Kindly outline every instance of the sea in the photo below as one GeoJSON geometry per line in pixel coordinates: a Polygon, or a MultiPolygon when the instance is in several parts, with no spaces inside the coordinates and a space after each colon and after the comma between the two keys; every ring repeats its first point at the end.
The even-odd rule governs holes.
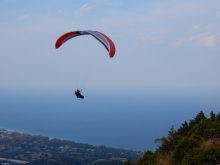
{"type": "Polygon", "coordinates": [[[70,88],[61,90],[52,89],[48,90],[36,89],[0,89],[0,127],[8,130],[26,133],[36,135],[49,136],[47,137],[74,141],[80,143],[85,143],[93,145],[103,145],[107,147],[111,147],[130,150],[145,151],[149,150],[154,151],[161,145],[154,141],[167,135],[169,130],[173,125],[176,130],[186,121],[193,120],[196,115],[202,110],[208,118],[211,111],[218,115],[220,108],[220,91],[210,90],[190,90],[146,89],[135,89],[131,90],[127,89],[103,90],[101,89],[85,90],[81,93],[85,96],[85,99],[77,99],[74,94],[74,90],[70,88]]]}

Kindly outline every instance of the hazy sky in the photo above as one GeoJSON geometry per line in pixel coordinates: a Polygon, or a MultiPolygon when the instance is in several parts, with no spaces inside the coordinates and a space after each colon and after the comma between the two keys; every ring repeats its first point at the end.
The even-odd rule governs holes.
{"type": "Polygon", "coordinates": [[[39,0],[35,1],[23,0],[0,0],[0,89],[5,88],[55,88],[72,87],[79,75],[85,74],[87,87],[91,88],[99,86],[111,88],[138,88],[142,89],[155,88],[184,89],[220,89],[220,0],[167,0],[163,1],[159,0],[74,0],[39,0]],[[106,50],[99,42],[90,36],[77,37],[66,43],[57,50],[54,46],[57,38],[66,32],[76,30],[95,30],[103,32],[113,40],[116,46],[116,54],[114,58],[110,59],[106,50]],[[86,70],[86,74],[81,72],[86,70]]]}

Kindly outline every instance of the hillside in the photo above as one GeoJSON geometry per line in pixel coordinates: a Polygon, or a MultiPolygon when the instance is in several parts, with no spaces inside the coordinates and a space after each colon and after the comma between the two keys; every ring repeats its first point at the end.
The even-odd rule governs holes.
{"type": "Polygon", "coordinates": [[[196,117],[188,122],[184,122],[181,127],[175,130],[173,125],[170,129],[167,137],[163,137],[154,141],[160,145],[155,152],[150,151],[146,151],[143,156],[139,159],[137,163],[133,163],[132,164],[130,160],[123,164],[129,165],[133,164],[140,165],[215,165],[220,164],[220,113],[216,115],[212,110],[208,119],[204,114],[201,110],[196,117]]]}
{"type": "Polygon", "coordinates": [[[118,149],[102,146],[96,146],[85,144],[78,143],[71,141],[62,140],[40,136],[36,136],[28,134],[16,132],[9,131],[4,129],[0,129],[0,163],[10,165],[14,164],[39,165],[84,165],[88,164],[95,165],[118,165],[123,163],[124,161],[129,160],[137,161],[142,154],[142,152],[138,151],[126,150],[122,149],[118,149]]]}

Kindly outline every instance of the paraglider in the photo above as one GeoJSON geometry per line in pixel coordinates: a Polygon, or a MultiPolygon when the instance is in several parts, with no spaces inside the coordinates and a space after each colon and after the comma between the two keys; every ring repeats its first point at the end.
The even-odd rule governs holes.
{"type": "MultiPolygon", "coordinates": [[[[97,31],[86,30],[84,31],[74,31],[68,32],[64,34],[58,38],[55,44],[55,48],[57,49],[67,41],[72,38],[79,36],[86,35],[90,35],[92,36],[100,42],[105,47],[109,54],[109,57],[112,58],[114,57],[116,50],[115,46],[113,42],[109,37],[102,33],[97,31]]],[[[79,98],[83,99],[84,97],[85,96],[81,95],[80,90],[77,89],[75,92],[76,97],[79,98]]]]}
{"type": "Polygon", "coordinates": [[[84,99],[84,97],[81,93],[81,91],[77,89],[75,92],[76,97],[79,98],[84,99]]]}

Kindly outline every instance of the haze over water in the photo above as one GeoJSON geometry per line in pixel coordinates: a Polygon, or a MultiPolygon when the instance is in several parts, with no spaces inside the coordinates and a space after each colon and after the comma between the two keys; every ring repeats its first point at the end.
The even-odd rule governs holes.
{"type": "Polygon", "coordinates": [[[185,91],[146,90],[144,91],[90,91],[84,90],[85,100],[76,99],[73,91],[43,91],[39,90],[23,91],[13,91],[1,90],[0,95],[0,127],[3,128],[37,135],[41,135],[95,145],[104,145],[110,147],[138,150],[144,151],[149,150],[155,150],[157,146],[154,142],[155,139],[166,136],[169,129],[173,124],[176,129],[183,123],[192,119],[202,110],[207,117],[212,109],[217,114],[220,108],[220,104],[218,100],[219,96],[219,92],[185,91]]]}

